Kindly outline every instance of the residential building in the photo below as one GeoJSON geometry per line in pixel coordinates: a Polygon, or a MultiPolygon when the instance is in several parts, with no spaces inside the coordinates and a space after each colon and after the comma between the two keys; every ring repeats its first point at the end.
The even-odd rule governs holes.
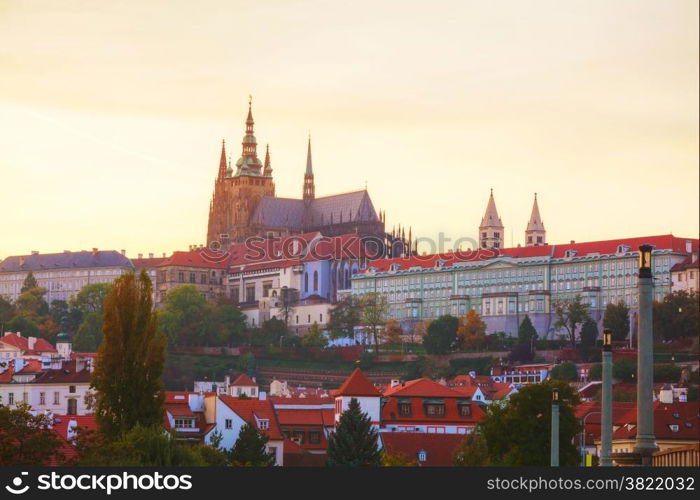
{"type": "Polygon", "coordinates": [[[385,432],[379,435],[380,444],[384,451],[391,456],[412,462],[413,465],[420,467],[448,467],[453,465],[454,455],[460,443],[466,438],[462,435],[458,434],[393,433],[385,432]]]}
{"type": "Polygon", "coordinates": [[[58,414],[75,415],[83,415],[93,412],[89,405],[90,384],[92,369],[92,362],[78,359],[68,361],[55,358],[33,359],[16,358],[12,360],[0,362],[0,404],[11,405],[23,402],[27,403],[36,411],[46,411],[58,414]]]}
{"type": "Polygon", "coordinates": [[[56,357],[60,355],[57,349],[44,339],[33,337],[26,337],[22,336],[21,332],[4,332],[4,334],[0,339],[0,361],[9,359],[22,358],[32,358],[37,359],[45,357],[56,357]]]}
{"type": "Polygon", "coordinates": [[[164,427],[173,432],[178,440],[188,442],[203,442],[210,438],[216,427],[214,423],[207,423],[206,418],[204,401],[205,399],[205,393],[190,392],[173,392],[167,391],[165,397],[165,414],[164,427]]]}
{"type": "Polygon", "coordinates": [[[671,269],[671,274],[672,292],[683,291],[691,293],[697,293],[700,289],[699,285],[700,281],[700,262],[696,253],[690,255],[684,260],[674,265],[671,269]]]}
{"type": "Polygon", "coordinates": [[[25,279],[31,271],[39,286],[46,289],[45,301],[49,304],[55,300],[67,300],[81,290],[84,286],[94,283],[110,283],[123,274],[134,270],[132,263],[125,255],[116,251],[102,251],[94,247],[91,251],[72,252],[67,250],[61,253],[44,254],[34,251],[29,255],[11,256],[0,262],[0,295],[14,301],[19,297],[25,279]]]}
{"type": "Polygon", "coordinates": [[[228,264],[228,257],[217,253],[211,252],[201,248],[193,249],[189,251],[176,251],[169,257],[156,265],[156,307],[162,307],[168,292],[181,285],[194,285],[204,298],[208,300],[215,300],[226,295],[227,286],[226,279],[228,264]]]}

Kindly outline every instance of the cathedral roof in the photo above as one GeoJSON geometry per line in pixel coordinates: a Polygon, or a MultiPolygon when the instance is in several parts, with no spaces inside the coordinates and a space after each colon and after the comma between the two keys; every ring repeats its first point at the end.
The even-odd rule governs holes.
{"type": "Polygon", "coordinates": [[[251,223],[272,227],[286,227],[292,229],[303,229],[306,215],[308,225],[315,227],[325,226],[342,222],[359,221],[375,221],[379,220],[367,191],[363,190],[353,192],[316,198],[311,202],[307,214],[303,200],[266,196],[262,197],[251,219],[251,223]]]}

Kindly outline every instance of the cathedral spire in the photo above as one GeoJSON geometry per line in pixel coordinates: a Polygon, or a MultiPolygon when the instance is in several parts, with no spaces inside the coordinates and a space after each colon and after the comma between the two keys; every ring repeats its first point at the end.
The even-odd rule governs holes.
{"type": "Polygon", "coordinates": [[[498,214],[492,188],[490,195],[485,214],[479,228],[480,248],[502,248],[504,226],[498,214]]]}
{"type": "Polygon", "coordinates": [[[306,168],[304,177],[303,192],[303,199],[306,206],[308,207],[315,196],[315,192],[314,177],[312,166],[311,145],[311,139],[309,134],[308,143],[307,155],[306,168]]]}
{"type": "Polygon", "coordinates": [[[218,180],[222,180],[225,176],[227,167],[226,156],[225,144],[225,140],[222,140],[222,145],[218,175],[218,180]]]}
{"type": "Polygon", "coordinates": [[[244,175],[255,176],[260,176],[262,173],[262,165],[257,156],[257,141],[254,132],[254,122],[252,114],[252,96],[249,96],[249,108],[246,123],[246,132],[242,141],[242,152],[241,156],[236,163],[236,176],[244,175]]]}
{"type": "Polygon", "coordinates": [[[525,235],[526,246],[537,246],[546,244],[546,233],[544,225],[540,215],[537,197],[537,193],[535,193],[531,216],[526,228],[525,235]]]}

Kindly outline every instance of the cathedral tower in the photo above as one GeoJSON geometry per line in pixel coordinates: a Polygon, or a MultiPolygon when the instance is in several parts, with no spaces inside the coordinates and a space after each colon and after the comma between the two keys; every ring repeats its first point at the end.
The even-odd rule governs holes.
{"type": "Polygon", "coordinates": [[[303,193],[303,198],[305,206],[308,207],[311,203],[315,197],[314,175],[312,166],[311,143],[310,137],[309,135],[308,144],[307,157],[306,164],[306,168],[304,176],[303,193]]]}
{"type": "Polygon", "coordinates": [[[526,246],[540,246],[546,244],[546,233],[545,228],[540,216],[537,199],[537,195],[535,192],[535,196],[530,219],[525,232],[525,238],[526,246]]]}
{"type": "Polygon", "coordinates": [[[503,248],[504,227],[497,211],[492,188],[486,211],[479,228],[479,239],[481,248],[503,248]]]}
{"type": "Polygon", "coordinates": [[[212,248],[217,247],[225,250],[234,242],[241,242],[255,233],[250,226],[250,219],[262,196],[275,196],[275,190],[268,148],[266,152],[265,165],[262,164],[257,155],[257,142],[254,132],[254,121],[252,113],[252,98],[250,98],[245,133],[242,142],[242,150],[240,158],[235,162],[235,171],[230,164],[226,165],[225,145],[222,145],[221,160],[211,203],[207,239],[207,245],[212,248]]]}

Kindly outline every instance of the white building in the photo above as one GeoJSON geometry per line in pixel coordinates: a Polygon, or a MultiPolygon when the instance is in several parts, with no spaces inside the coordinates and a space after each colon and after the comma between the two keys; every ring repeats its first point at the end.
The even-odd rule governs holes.
{"type": "Polygon", "coordinates": [[[66,251],[62,253],[44,254],[34,251],[30,255],[10,256],[0,262],[0,295],[13,301],[19,297],[24,282],[29,272],[33,274],[39,286],[47,290],[45,300],[49,305],[54,300],[67,300],[81,290],[84,286],[94,283],[110,283],[126,272],[133,271],[134,267],[126,256],[116,251],[102,251],[95,248],[90,251],[82,251],[76,252],[66,251]]]}

